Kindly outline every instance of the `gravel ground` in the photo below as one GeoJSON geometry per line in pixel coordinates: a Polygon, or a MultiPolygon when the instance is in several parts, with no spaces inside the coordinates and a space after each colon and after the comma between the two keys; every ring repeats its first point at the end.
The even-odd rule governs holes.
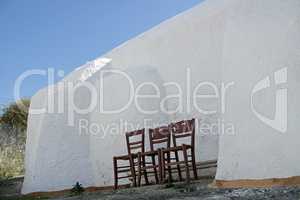
{"type": "MultiPolygon", "coordinates": [[[[214,189],[207,186],[212,182],[212,179],[203,179],[201,180],[187,185],[183,183],[178,183],[171,186],[163,185],[143,186],[145,187],[124,189],[110,192],[96,192],[90,193],[86,192],[77,196],[71,196],[71,194],[67,194],[64,196],[52,198],[46,198],[53,200],[162,200],[177,200],[181,199],[186,200],[194,200],[198,199],[205,200],[261,200],[265,199],[286,200],[300,200],[300,187],[280,187],[265,189],[214,189]]],[[[0,185],[0,200],[14,200],[19,199],[28,200],[45,199],[43,198],[34,198],[22,197],[17,194],[15,190],[12,189],[14,184],[13,185],[11,180],[9,183],[9,191],[5,184],[0,185]],[[14,192],[9,195],[8,196],[7,191],[14,192]]],[[[20,189],[20,184],[16,179],[13,183],[20,189]]]]}
{"type": "Polygon", "coordinates": [[[202,181],[194,183],[188,186],[184,184],[177,184],[172,187],[167,187],[162,185],[158,186],[149,186],[140,188],[132,189],[128,189],[120,190],[115,192],[101,193],[95,193],[85,194],[75,197],[59,198],[55,200],[121,200],[127,199],[130,200],[177,200],[181,199],[186,200],[194,200],[198,199],[207,200],[260,200],[265,199],[286,200],[290,199],[295,200],[300,200],[300,187],[282,187],[267,189],[217,189],[209,188],[208,185],[212,180],[202,180],[202,181]]]}

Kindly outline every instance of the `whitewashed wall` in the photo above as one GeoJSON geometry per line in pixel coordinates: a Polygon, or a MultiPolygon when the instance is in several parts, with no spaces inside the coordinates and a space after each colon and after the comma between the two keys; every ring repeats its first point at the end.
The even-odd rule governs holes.
{"type": "Polygon", "coordinates": [[[227,94],[227,110],[224,116],[225,120],[235,123],[235,135],[231,136],[225,135],[220,138],[219,162],[216,179],[223,180],[278,178],[282,178],[300,175],[300,147],[300,124],[299,106],[300,98],[300,18],[300,2],[296,0],[281,1],[277,0],[253,0],[249,1],[238,1],[230,11],[224,36],[223,59],[223,81],[234,81],[235,85],[227,94]],[[267,77],[270,81],[270,86],[257,92],[253,93],[253,108],[259,115],[254,114],[251,108],[251,95],[256,84],[267,77]],[[276,114],[276,91],[283,94],[283,98],[277,99],[278,103],[276,114]],[[264,122],[262,116],[273,120],[278,113],[278,121],[264,122]],[[278,111],[287,109],[287,127],[285,127],[285,114],[278,111]],[[287,90],[287,103],[285,103],[284,94],[287,90]],[[271,123],[271,126],[265,123],[271,123]]]}
{"type": "MultiPolygon", "coordinates": [[[[194,117],[209,124],[215,123],[219,116],[218,112],[211,115],[200,114],[191,107],[191,112],[187,112],[186,103],[187,90],[186,69],[190,67],[191,81],[191,91],[200,81],[209,81],[219,84],[221,77],[221,62],[224,22],[222,11],[228,4],[224,2],[211,0],[163,23],[143,34],[129,41],[103,56],[111,59],[110,68],[124,70],[139,82],[148,81],[153,81],[159,85],[163,94],[161,98],[168,94],[178,93],[177,89],[161,87],[163,83],[173,81],[179,84],[183,92],[183,111],[170,116],[165,116],[159,112],[157,116],[151,116],[154,122],[166,123],[176,120],[188,119],[194,117]]],[[[105,126],[114,123],[120,118],[125,118],[130,121],[135,120],[135,124],[140,124],[143,119],[147,117],[137,112],[134,108],[130,107],[127,111],[118,115],[102,115],[95,110],[89,114],[78,114],[74,116],[75,126],[67,126],[67,114],[55,114],[33,115],[29,116],[29,121],[26,154],[26,172],[22,193],[59,190],[72,187],[78,181],[85,186],[105,186],[113,184],[112,158],[116,154],[126,152],[125,135],[109,136],[103,138],[89,134],[80,134],[77,126],[80,119],[87,119],[91,123],[100,123],[105,126]]],[[[218,154],[218,137],[215,132],[207,135],[201,135],[197,132],[196,144],[197,160],[207,160],[216,159],[218,154]]],[[[104,79],[111,85],[111,91],[106,94],[105,98],[117,105],[123,102],[127,95],[126,88],[118,78],[109,76],[104,79]]],[[[31,108],[47,106],[46,94],[47,88],[38,92],[32,99],[31,108]]],[[[79,68],[65,78],[63,82],[79,83],[82,75],[87,68],[88,64],[79,68]]],[[[74,96],[76,105],[86,106],[91,99],[83,89],[74,96]]],[[[219,111],[219,102],[214,100],[197,103],[205,109],[219,111]]],[[[99,88],[98,72],[86,80],[99,88]]],[[[179,103],[176,99],[168,103],[168,108],[174,108],[179,103]]],[[[149,107],[159,106],[159,104],[151,101],[143,103],[149,107]]],[[[56,97],[62,91],[58,91],[58,85],[56,85],[54,91],[56,97]]],[[[211,91],[201,90],[205,93],[211,91]]],[[[56,102],[56,106],[61,103],[56,102]]],[[[68,106],[66,101],[64,106],[68,106]]]]}

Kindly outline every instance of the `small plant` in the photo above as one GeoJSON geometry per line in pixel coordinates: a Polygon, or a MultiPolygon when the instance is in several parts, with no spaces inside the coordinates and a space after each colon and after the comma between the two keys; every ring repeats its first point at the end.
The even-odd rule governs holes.
{"type": "Polygon", "coordinates": [[[171,188],[175,186],[173,183],[169,182],[165,185],[165,188],[171,188]]]}
{"type": "Polygon", "coordinates": [[[79,195],[83,193],[84,192],[84,188],[81,186],[83,185],[78,182],[76,182],[76,183],[71,190],[71,193],[77,195],[79,195]]]}

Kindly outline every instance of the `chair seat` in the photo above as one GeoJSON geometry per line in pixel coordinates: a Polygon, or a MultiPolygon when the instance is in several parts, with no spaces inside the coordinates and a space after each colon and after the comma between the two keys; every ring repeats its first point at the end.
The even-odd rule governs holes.
{"type": "Polygon", "coordinates": [[[112,158],[119,160],[128,160],[130,158],[129,155],[122,155],[120,156],[115,156],[112,158]]]}
{"type": "MultiPolygon", "coordinates": [[[[128,155],[122,155],[118,156],[114,156],[113,158],[119,160],[126,160],[130,159],[130,156],[128,155]]],[[[131,154],[132,158],[136,158],[139,156],[136,154],[132,154],[134,153],[131,154]]]]}
{"type": "Polygon", "coordinates": [[[147,166],[141,168],[143,169],[151,169],[160,167],[160,165],[150,165],[152,166],[147,166]]]}
{"type": "Polygon", "coordinates": [[[131,168],[127,169],[118,170],[119,173],[130,172],[131,170],[129,169],[131,168]]]}
{"type": "Polygon", "coordinates": [[[186,164],[186,162],[184,161],[179,161],[177,162],[166,163],[163,165],[167,166],[171,166],[175,165],[186,164]]]}
{"type": "Polygon", "coordinates": [[[145,152],[141,152],[140,155],[143,156],[149,156],[158,155],[158,151],[147,151],[145,152]]]}
{"type": "Polygon", "coordinates": [[[166,149],[162,149],[163,154],[164,153],[169,152],[174,152],[183,150],[183,146],[178,146],[174,147],[171,147],[166,149]]]}

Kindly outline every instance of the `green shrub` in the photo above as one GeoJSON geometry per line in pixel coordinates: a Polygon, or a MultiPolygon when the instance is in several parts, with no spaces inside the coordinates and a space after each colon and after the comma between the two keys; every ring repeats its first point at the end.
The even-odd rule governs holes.
{"type": "Polygon", "coordinates": [[[79,182],[76,182],[76,183],[71,190],[71,193],[75,195],[79,195],[83,193],[84,192],[84,188],[82,186],[79,182]]]}

